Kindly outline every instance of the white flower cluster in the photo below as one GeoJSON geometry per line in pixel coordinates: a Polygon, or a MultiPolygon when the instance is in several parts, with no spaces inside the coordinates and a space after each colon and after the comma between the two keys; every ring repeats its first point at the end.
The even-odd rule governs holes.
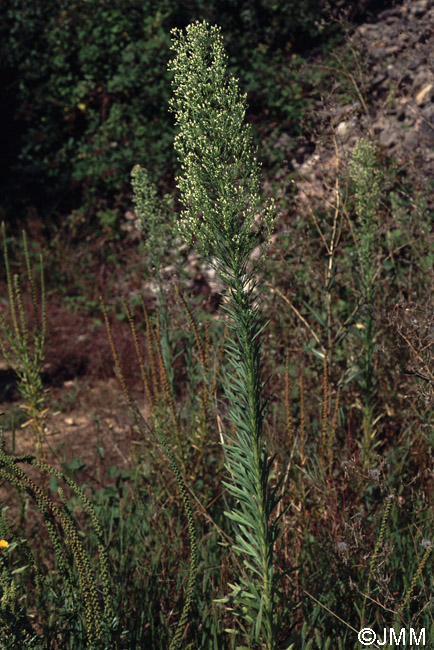
{"type": "Polygon", "coordinates": [[[350,175],[355,185],[355,206],[359,224],[358,230],[360,247],[359,252],[365,288],[369,287],[374,273],[373,262],[374,252],[373,247],[375,234],[377,230],[377,225],[375,221],[380,199],[381,189],[380,185],[381,175],[376,162],[376,152],[375,145],[367,140],[361,139],[355,145],[349,166],[350,175]]]}
{"type": "MultiPolygon", "coordinates": [[[[179,29],[172,30],[175,58],[169,62],[169,69],[174,73],[173,84],[174,93],[169,106],[174,113],[179,132],[175,139],[175,145],[181,165],[182,173],[176,178],[185,208],[180,225],[181,234],[188,243],[196,236],[202,249],[209,256],[215,255],[220,244],[228,247],[233,255],[245,253],[246,249],[252,250],[252,229],[255,223],[254,218],[260,207],[259,184],[260,166],[254,154],[251,128],[243,123],[246,110],[246,96],[240,93],[237,79],[226,75],[227,59],[219,26],[210,27],[205,21],[189,24],[184,35],[179,29]]],[[[274,206],[270,205],[264,212],[261,225],[268,239],[272,227],[274,206]]]]}

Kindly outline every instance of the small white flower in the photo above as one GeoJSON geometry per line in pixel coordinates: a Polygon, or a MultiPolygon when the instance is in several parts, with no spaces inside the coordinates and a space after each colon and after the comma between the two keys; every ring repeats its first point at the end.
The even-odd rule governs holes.
{"type": "Polygon", "coordinates": [[[340,541],[337,545],[337,549],[338,553],[342,556],[345,562],[347,561],[348,557],[348,551],[349,551],[347,543],[344,541],[340,541]]]}

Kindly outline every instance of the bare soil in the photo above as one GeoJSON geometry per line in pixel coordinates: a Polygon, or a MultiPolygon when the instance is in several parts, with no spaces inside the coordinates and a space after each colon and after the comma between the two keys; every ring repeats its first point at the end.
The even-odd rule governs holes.
{"type": "MultiPolygon", "coordinates": [[[[58,470],[67,471],[72,461],[76,461],[74,475],[76,482],[96,490],[114,483],[107,473],[110,467],[127,470],[134,466],[134,448],[132,444],[132,419],[119,381],[115,375],[114,363],[105,326],[95,328],[95,319],[91,314],[72,310],[60,300],[59,296],[55,291],[47,300],[47,337],[42,378],[46,394],[46,440],[44,446],[46,461],[58,470]]],[[[25,426],[26,415],[17,386],[17,376],[4,360],[0,367],[0,408],[5,452],[17,455],[35,454],[35,441],[30,426],[25,426]]],[[[134,346],[128,324],[111,317],[113,334],[129,390],[139,407],[143,407],[143,395],[134,346]]],[[[17,510],[16,493],[7,480],[0,483],[0,503],[11,506],[12,519],[17,510]]],[[[32,321],[31,297],[24,292],[23,299],[27,316],[32,321]]],[[[39,470],[22,463],[21,468],[36,480],[39,470]]],[[[8,309],[4,308],[3,313],[7,320],[8,309]]],[[[7,288],[3,287],[3,296],[7,295],[7,288]]]]}

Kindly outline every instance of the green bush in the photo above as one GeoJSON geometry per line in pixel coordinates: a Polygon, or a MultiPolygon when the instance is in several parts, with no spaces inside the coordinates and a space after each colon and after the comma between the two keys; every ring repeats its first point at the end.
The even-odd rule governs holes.
{"type": "Polygon", "coordinates": [[[103,214],[109,204],[113,210],[127,190],[132,160],[152,160],[152,168],[159,171],[167,158],[171,140],[165,118],[168,92],[160,71],[165,69],[169,37],[162,23],[167,14],[152,9],[151,3],[90,2],[71,5],[63,0],[58,0],[50,5],[19,3],[8,9],[6,21],[11,30],[2,54],[9,66],[16,68],[19,76],[17,87],[18,114],[22,130],[19,155],[13,171],[20,177],[24,196],[33,195],[32,185],[43,180],[46,189],[39,198],[54,201],[63,198],[59,208],[67,211],[72,207],[79,207],[92,215],[103,214]]]}
{"type": "Polygon", "coordinates": [[[170,28],[184,26],[195,19],[207,19],[211,24],[218,22],[226,39],[231,69],[249,93],[249,102],[262,121],[283,124],[295,134],[306,107],[302,83],[288,64],[289,54],[313,42],[321,42],[337,30],[331,21],[323,22],[329,6],[326,1],[309,0],[274,3],[269,0],[208,3],[197,0],[186,8],[170,0],[159,2],[152,0],[89,0],[71,4],[65,0],[54,0],[49,3],[5,0],[0,25],[0,64],[8,98],[8,107],[2,109],[6,132],[13,131],[15,148],[5,166],[2,187],[5,198],[1,206],[6,220],[25,213],[25,206],[35,205],[45,219],[78,211],[88,224],[96,220],[106,233],[118,232],[119,215],[129,204],[129,174],[133,164],[141,164],[152,172],[153,180],[170,180],[174,161],[172,146],[174,130],[167,111],[169,80],[166,68],[169,57],[170,28]]]}

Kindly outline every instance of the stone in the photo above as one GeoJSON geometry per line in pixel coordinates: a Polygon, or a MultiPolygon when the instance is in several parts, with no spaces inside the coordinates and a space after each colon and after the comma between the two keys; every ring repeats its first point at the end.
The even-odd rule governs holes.
{"type": "Polygon", "coordinates": [[[421,139],[428,145],[434,145],[434,106],[432,105],[422,112],[421,119],[419,130],[421,135],[421,139]]]}
{"type": "Polygon", "coordinates": [[[336,128],[336,132],[340,137],[344,137],[347,134],[349,126],[349,122],[343,121],[341,122],[340,122],[336,128]]]}
{"type": "Polygon", "coordinates": [[[379,140],[382,145],[388,148],[392,146],[396,143],[397,137],[397,133],[392,129],[394,128],[386,128],[386,129],[382,131],[379,135],[379,140]]]}
{"type": "Polygon", "coordinates": [[[434,85],[431,83],[427,85],[416,95],[415,100],[416,104],[420,106],[432,100],[433,94],[434,85]]]}
{"type": "Polygon", "coordinates": [[[388,22],[391,18],[395,19],[400,17],[401,15],[401,8],[399,7],[392,7],[394,8],[387,9],[378,14],[378,20],[381,21],[385,21],[387,25],[389,23],[388,22]]]}
{"type": "Polygon", "coordinates": [[[427,9],[422,6],[413,6],[415,7],[410,7],[409,12],[411,15],[416,16],[423,16],[427,9]]]}
{"type": "Polygon", "coordinates": [[[372,82],[371,86],[374,87],[380,84],[389,77],[388,76],[385,72],[380,72],[380,73],[376,75],[372,82]]]}
{"type": "Polygon", "coordinates": [[[402,49],[402,45],[391,45],[385,48],[385,54],[388,56],[399,53],[402,49]]]}
{"type": "Polygon", "coordinates": [[[407,65],[408,69],[410,70],[414,70],[419,68],[426,64],[426,58],[424,57],[415,57],[411,59],[407,65]]]}

